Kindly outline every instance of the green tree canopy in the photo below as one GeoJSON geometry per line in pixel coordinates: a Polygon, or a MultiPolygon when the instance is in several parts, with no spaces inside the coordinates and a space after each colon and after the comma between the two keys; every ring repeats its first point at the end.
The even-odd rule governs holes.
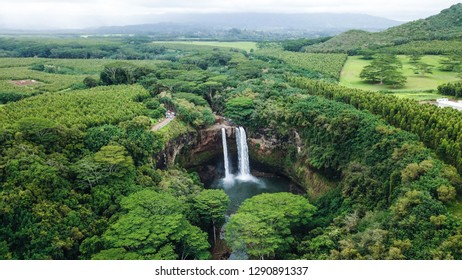
{"type": "Polygon", "coordinates": [[[104,250],[94,255],[92,259],[207,259],[211,256],[208,250],[210,246],[207,241],[207,235],[198,228],[190,224],[184,215],[185,207],[179,200],[167,193],[160,193],[150,190],[143,190],[126,197],[121,202],[121,206],[126,212],[113,224],[109,228],[102,236],[103,240],[106,245],[104,250]]]}
{"type": "Polygon", "coordinates": [[[239,208],[237,213],[232,216],[226,227],[226,240],[234,251],[245,251],[252,258],[258,258],[258,259],[279,257],[286,252],[294,242],[297,232],[309,223],[316,210],[304,197],[288,193],[276,193],[272,194],[267,193],[255,196],[245,201],[239,208]]]}
{"type": "Polygon", "coordinates": [[[220,227],[224,224],[225,220],[225,215],[230,202],[229,198],[225,192],[222,190],[209,189],[211,190],[204,190],[195,197],[193,207],[194,211],[198,217],[198,223],[208,228],[213,227],[214,241],[216,237],[216,228],[220,227]]]}
{"type": "Polygon", "coordinates": [[[105,85],[131,84],[133,84],[142,77],[153,71],[143,67],[139,67],[133,64],[125,62],[115,62],[105,66],[103,70],[100,75],[101,82],[105,85]]]}
{"type": "Polygon", "coordinates": [[[428,64],[422,61],[422,56],[417,54],[412,54],[409,59],[410,63],[413,67],[414,73],[416,74],[420,74],[423,76],[425,76],[427,74],[432,74],[433,72],[433,65],[428,64]]]}
{"type": "Polygon", "coordinates": [[[112,140],[116,139],[123,135],[123,130],[117,126],[111,125],[101,125],[103,126],[93,127],[88,129],[86,134],[85,141],[85,146],[92,151],[96,152],[102,147],[108,144],[112,140]]]}
{"type": "Polygon", "coordinates": [[[47,146],[51,145],[56,142],[59,138],[58,128],[56,124],[52,121],[47,119],[31,117],[21,119],[17,122],[18,130],[23,133],[24,138],[33,142],[47,146]]]}
{"type": "Polygon", "coordinates": [[[255,106],[251,98],[245,97],[236,97],[227,101],[225,105],[225,115],[231,119],[235,122],[239,124],[245,124],[249,123],[252,114],[255,106]]]}
{"type": "Polygon", "coordinates": [[[127,151],[124,147],[115,145],[108,145],[101,148],[94,156],[94,160],[96,163],[101,165],[102,169],[110,175],[121,177],[128,173],[133,167],[133,161],[131,157],[127,155],[127,151]]]}

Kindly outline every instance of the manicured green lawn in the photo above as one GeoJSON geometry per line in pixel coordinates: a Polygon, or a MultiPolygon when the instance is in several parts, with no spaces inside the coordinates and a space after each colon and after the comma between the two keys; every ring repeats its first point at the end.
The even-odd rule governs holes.
{"type": "Polygon", "coordinates": [[[403,94],[406,92],[412,92],[414,93],[437,89],[438,85],[459,80],[456,73],[450,72],[443,72],[436,69],[440,64],[439,62],[444,56],[423,56],[422,61],[428,64],[435,66],[433,70],[433,74],[428,74],[424,76],[419,74],[415,74],[409,62],[409,57],[405,56],[399,56],[399,57],[403,64],[403,72],[407,78],[407,82],[404,88],[394,89],[384,85],[370,84],[364,82],[358,77],[363,68],[371,62],[369,61],[360,59],[360,56],[350,56],[348,59],[342,71],[340,82],[340,85],[355,88],[374,91],[389,90],[403,94]]]}
{"type": "MultiPolygon", "coordinates": [[[[249,52],[252,49],[256,50],[257,49],[256,44],[255,42],[229,42],[209,41],[168,41],[168,43],[183,44],[189,44],[196,45],[209,46],[224,47],[240,49],[244,50],[249,52]]],[[[161,42],[157,42],[155,43],[159,43],[161,42]]]]}

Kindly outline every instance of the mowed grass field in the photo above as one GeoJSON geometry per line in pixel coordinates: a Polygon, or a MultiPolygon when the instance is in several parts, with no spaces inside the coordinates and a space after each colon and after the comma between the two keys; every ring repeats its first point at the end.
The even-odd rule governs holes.
{"type": "Polygon", "coordinates": [[[209,41],[167,41],[163,42],[161,41],[157,41],[153,43],[164,43],[181,44],[190,45],[207,46],[218,47],[233,48],[240,49],[244,50],[248,52],[252,49],[255,50],[257,49],[257,44],[254,42],[231,42],[209,41]]]}
{"type": "Polygon", "coordinates": [[[340,84],[347,87],[356,88],[373,91],[391,91],[400,97],[407,97],[419,100],[430,100],[442,97],[436,93],[437,87],[442,84],[460,80],[455,72],[442,72],[437,69],[440,65],[439,61],[444,57],[442,56],[423,56],[421,61],[434,66],[433,70],[433,74],[427,74],[423,76],[419,74],[415,74],[411,64],[409,62],[409,56],[398,56],[403,64],[403,72],[407,79],[407,83],[403,88],[395,89],[385,85],[371,84],[366,83],[359,78],[360,73],[364,67],[371,63],[370,61],[361,59],[359,56],[350,56],[348,59],[341,73],[340,84]],[[434,93],[428,92],[434,90],[434,93]]]}

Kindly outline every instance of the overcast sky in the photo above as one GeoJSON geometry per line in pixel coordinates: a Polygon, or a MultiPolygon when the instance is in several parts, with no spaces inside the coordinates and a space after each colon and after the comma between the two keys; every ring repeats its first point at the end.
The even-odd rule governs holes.
{"type": "Polygon", "coordinates": [[[292,13],[309,12],[361,13],[385,17],[397,20],[408,21],[427,17],[461,1],[441,0],[381,0],[375,1],[355,0],[226,0],[95,0],[0,0],[0,27],[15,28],[72,28],[93,27],[105,25],[120,25],[156,22],[155,15],[167,13],[201,13],[224,12],[277,12],[292,13]]]}

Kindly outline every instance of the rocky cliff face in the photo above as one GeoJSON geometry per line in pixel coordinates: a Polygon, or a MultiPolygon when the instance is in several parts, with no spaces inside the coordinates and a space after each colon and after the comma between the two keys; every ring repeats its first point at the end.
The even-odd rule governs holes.
{"type": "Polygon", "coordinates": [[[156,156],[156,168],[165,168],[174,164],[178,154],[182,152],[185,147],[193,146],[196,142],[197,133],[188,133],[182,135],[179,137],[172,140],[166,144],[164,150],[156,156]]]}
{"type": "Polygon", "coordinates": [[[335,187],[336,183],[328,180],[323,176],[312,169],[308,163],[307,157],[302,154],[304,149],[301,137],[296,130],[292,130],[288,136],[279,136],[263,131],[253,134],[248,138],[249,152],[253,165],[265,170],[288,177],[305,189],[310,198],[314,199],[322,195],[331,189],[335,187]]]}
{"type": "MultiPolygon", "coordinates": [[[[258,133],[249,133],[248,140],[249,153],[252,168],[285,176],[290,178],[305,189],[311,198],[316,198],[335,186],[335,182],[331,182],[310,168],[308,161],[303,155],[303,143],[298,132],[294,130],[285,136],[274,135],[271,131],[260,130],[258,133]]],[[[201,179],[205,182],[211,181],[220,175],[216,169],[216,162],[213,160],[220,157],[223,153],[221,128],[224,127],[227,135],[228,147],[230,153],[236,153],[235,132],[235,128],[227,124],[217,124],[196,132],[183,135],[167,144],[165,149],[158,160],[158,167],[163,167],[178,164],[184,168],[193,169],[199,172],[201,179]]]]}
{"type": "Polygon", "coordinates": [[[200,130],[195,133],[191,133],[183,135],[180,137],[175,139],[166,145],[166,149],[161,153],[161,157],[158,161],[158,166],[160,167],[169,166],[177,163],[186,168],[194,167],[203,164],[217,156],[223,153],[222,142],[222,135],[221,128],[225,128],[230,145],[235,146],[233,143],[234,135],[234,128],[226,124],[217,124],[205,129],[200,130]]]}
{"type": "Polygon", "coordinates": [[[191,151],[192,162],[194,163],[194,157],[204,153],[223,153],[222,138],[222,128],[225,128],[226,133],[228,141],[233,142],[233,139],[235,139],[235,134],[234,129],[232,126],[221,124],[217,124],[206,129],[199,131],[198,140],[196,145],[191,151]]]}

